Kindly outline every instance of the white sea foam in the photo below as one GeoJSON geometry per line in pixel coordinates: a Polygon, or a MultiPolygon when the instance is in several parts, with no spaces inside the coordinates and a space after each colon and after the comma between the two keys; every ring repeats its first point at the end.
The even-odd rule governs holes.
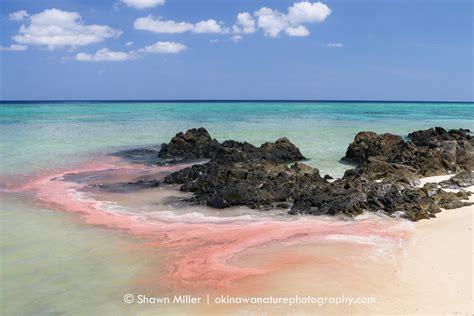
{"type": "Polygon", "coordinates": [[[373,245],[379,245],[384,242],[388,242],[390,240],[389,239],[378,236],[373,235],[365,236],[357,235],[337,234],[333,234],[325,237],[326,240],[336,241],[347,242],[362,244],[373,245]]]}
{"type": "Polygon", "coordinates": [[[209,223],[248,222],[254,222],[260,218],[252,215],[244,215],[234,216],[220,217],[207,215],[201,212],[194,211],[190,212],[180,213],[173,211],[158,211],[145,214],[152,218],[157,219],[168,222],[174,222],[197,223],[209,223]]]}

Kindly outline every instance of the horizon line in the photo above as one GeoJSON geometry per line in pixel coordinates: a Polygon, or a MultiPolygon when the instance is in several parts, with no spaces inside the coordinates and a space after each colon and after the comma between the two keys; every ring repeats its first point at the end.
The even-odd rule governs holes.
{"type": "Polygon", "coordinates": [[[311,103],[323,102],[334,103],[347,102],[356,103],[360,103],[364,102],[369,103],[378,103],[382,102],[389,103],[474,103],[474,100],[468,101],[438,100],[367,100],[355,99],[351,100],[321,99],[58,99],[56,100],[40,99],[34,100],[0,100],[0,104],[5,103],[67,103],[82,102],[115,103],[130,103],[134,102],[153,103],[176,103],[180,102],[185,103],[249,103],[262,103],[266,102],[283,103],[302,103],[306,102],[311,103]]]}

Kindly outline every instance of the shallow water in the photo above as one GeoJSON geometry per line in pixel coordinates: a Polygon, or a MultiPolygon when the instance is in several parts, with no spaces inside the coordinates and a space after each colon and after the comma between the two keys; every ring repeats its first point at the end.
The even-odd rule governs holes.
{"type": "Polygon", "coordinates": [[[472,128],[474,119],[474,103],[360,103],[356,102],[302,103],[115,103],[69,102],[65,103],[0,104],[0,142],[2,150],[2,174],[35,171],[79,161],[91,153],[106,152],[127,146],[158,144],[166,142],[178,132],[193,127],[205,126],[213,136],[222,141],[228,139],[245,140],[255,144],[271,141],[283,136],[290,138],[322,173],[341,175],[346,167],[337,162],[344,154],[346,148],[358,131],[365,130],[394,133],[404,135],[413,130],[438,126],[449,128],[472,128]]]}
{"type": "Polygon", "coordinates": [[[411,223],[367,214],[354,220],[317,217],[293,217],[280,210],[262,212],[241,208],[217,211],[180,202],[186,194],[174,188],[160,188],[125,194],[104,192],[89,188],[90,184],[128,180],[152,172],[161,176],[173,170],[167,166],[159,169],[124,162],[104,154],[123,148],[165,142],[177,132],[193,127],[204,126],[219,140],[230,139],[246,140],[258,144],[284,136],[289,137],[321,172],[339,176],[348,167],[337,162],[358,130],[369,130],[406,134],[414,129],[436,126],[473,128],[474,104],[293,103],[289,104],[252,103],[168,104],[140,103],[86,103],[40,104],[4,104],[0,105],[1,173],[1,303],[4,314],[31,314],[60,313],[77,314],[98,313],[105,314],[194,312],[198,313],[221,312],[277,313],[327,311],[365,311],[364,306],[357,308],[329,306],[325,308],[248,305],[244,306],[125,304],[122,299],[125,293],[157,295],[186,294],[217,296],[221,294],[244,295],[330,295],[367,296],[378,292],[378,278],[390,276],[390,263],[403,257],[404,246],[414,231],[411,223]]]}

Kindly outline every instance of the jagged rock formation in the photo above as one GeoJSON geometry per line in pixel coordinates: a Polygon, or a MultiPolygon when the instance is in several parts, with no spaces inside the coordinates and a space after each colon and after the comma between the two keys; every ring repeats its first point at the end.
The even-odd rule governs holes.
{"type": "Polygon", "coordinates": [[[207,163],[194,165],[168,175],[163,181],[168,184],[180,184],[182,191],[194,193],[191,202],[205,204],[217,208],[245,205],[254,208],[287,207],[290,214],[330,215],[343,214],[354,216],[366,211],[381,212],[393,216],[401,216],[414,221],[435,216],[443,208],[455,208],[467,205],[468,193],[463,191],[456,193],[443,191],[440,186],[428,184],[421,188],[417,187],[420,177],[461,172],[458,176],[440,185],[446,187],[464,187],[473,184],[472,171],[474,167],[474,139],[468,130],[462,129],[447,131],[439,127],[408,134],[408,141],[397,135],[360,132],[349,146],[343,159],[357,164],[356,169],[348,170],[342,178],[329,183],[329,177],[321,177],[318,170],[300,162],[304,157],[296,146],[286,138],[282,138],[273,143],[266,143],[258,147],[248,143],[230,140],[220,143],[211,137],[205,128],[191,129],[172,138],[169,144],[163,144],[157,156],[170,162],[209,159],[207,163]]]}
{"type": "Polygon", "coordinates": [[[469,134],[469,130],[463,129],[451,130],[447,131],[440,127],[413,132],[408,135],[408,141],[403,140],[400,136],[389,134],[378,134],[371,132],[361,132],[356,135],[354,142],[349,145],[344,160],[364,165],[372,161],[377,160],[411,167],[412,171],[422,176],[432,176],[466,171],[470,171],[474,169],[474,138],[469,134]]]}

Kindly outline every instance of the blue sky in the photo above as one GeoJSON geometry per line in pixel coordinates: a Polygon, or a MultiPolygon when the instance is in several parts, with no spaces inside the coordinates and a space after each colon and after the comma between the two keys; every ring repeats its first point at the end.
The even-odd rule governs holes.
{"type": "Polygon", "coordinates": [[[132,99],[292,99],[339,100],[433,100],[473,101],[473,6],[471,0],[435,0],[429,1],[395,0],[324,0],[320,2],[244,0],[133,0],[73,1],[3,0],[0,4],[0,63],[1,69],[0,100],[132,99]]]}

